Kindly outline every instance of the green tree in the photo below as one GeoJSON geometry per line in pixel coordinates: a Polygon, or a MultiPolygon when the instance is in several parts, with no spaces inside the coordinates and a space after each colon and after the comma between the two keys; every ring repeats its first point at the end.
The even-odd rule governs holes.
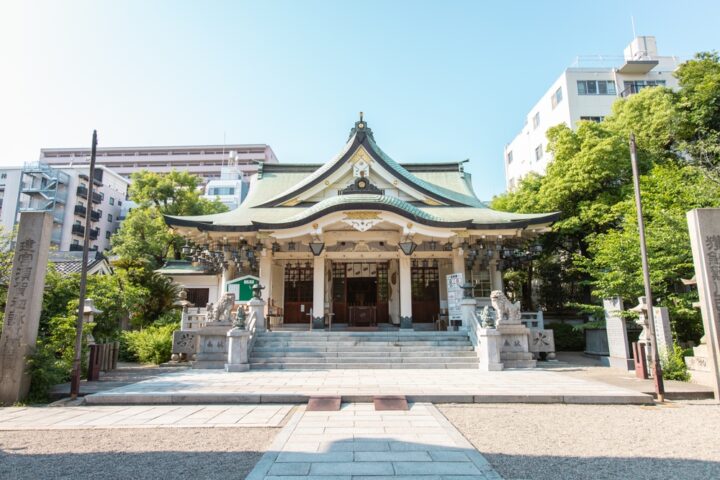
{"type": "Polygon", "coordinates": [[[197,176],[184,172],[173,171],[163,175],[144,170],[133,174],[129,193],[130,197],[138,206],[131,210],[118,232],[112,239],[113,252],[123,258],[132,259],[144,258],[149,261],[148,268],[155,269],[161,267],[167,257],[172,256],[179,258],[181,248],[184,242],[181,237],[173,234],[164,222],[163,215],[200,215],[218,213],[228,210],[226,206],[217,200],[213,201],[201,197],[200,180],[197,176]]]}
{"type": "MultiPolygon", "coordinates": [[[[689,300],[679,279],[694,276],[694,268],[685,212],[693,208],[714,207],[720,206],[720,186],[711,182],[695,167],[669,163],[664,165],[658,165],[640,179],[643,203],[652,291],[658,303],[674,310],[683,307],[689,300]]],[[[619,296],[630,301],[644,294],[636,210],[633,197],[629,197],[614,206],[613,210],[621,220],[617,227],[606,232],[589,236],[589,255],[576,257],[576,264],[591,277],[595,295],[599,297],[619,296]]],[[[698,314],[691,317],[683,316],[685,322],[676,329],[682,336],[682,340],[698,340],[701,329],[698,314]]]]}
{"type": "Polygon", "coordinates": [[[680,87],[678,107],[679,115],[678,143],[677,149],[686,153],[683,157],[690,162],[700,167],[711,180],[720,184],[720,58],[717,52],[703,52],[695,55],[694,59],[683,63],[675,74],[679,81],[680,87]]]}

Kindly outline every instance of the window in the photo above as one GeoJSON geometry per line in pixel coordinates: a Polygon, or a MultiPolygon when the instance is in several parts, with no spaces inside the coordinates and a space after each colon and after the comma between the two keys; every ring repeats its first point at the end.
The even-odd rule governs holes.
{"type": "Polygon", "coordinates": [[[110,205],[114,205],[114,203],[115,199],[112,197],[109,198],[109,203],[110,205]]]}
{"type": "Polygon", "coordinates": [[[578,91],[578,95],[616,95],[616,89],[615,82],[611,80],[578,80],[577,83],[578,91]]]}
{"type": "Polygon", "coordinates": [[[540,122],[540,116],[539,112],[535,112],[537,113],[533,116],[533,128],[535,129],[539,126],[540,122]]]}
{"type": "Polygon", "coordinates": [[[624,81],[624,94],[633,94],[637,93],[641,90],[648,87],[661,86],[665,86],[666,83],[665,80],[636,80],[632,81],[624,81]]]}
{"type": "Polygon", "coordinates": [[[543,152],[542,143],[535,148],[535,155],[536,161],[540,161],[542,158],[543,156],[543,152]]]}
{"type": "Polygon", "coordinates": [[[559,87],[552,96],[551,99],[552,108],[554,109],[562,100],[563,99],[562,94],[562,87],[559,87]]]}
{"type": "Polygon", "coordinates": [[[588,121],[598,123],[602,122],[604,120],[604,116],[581,116],[580,119],[582,121],[588,121]]]}
{"type": "Polygon", "coordinates": [[[106,231],[105,236],[106,239],[110,239],[111,235],[111,231],[107,230],[109,231],[106,231]]]}
{"type": "Polygon", "coordinates": [[[210,195],[234,195],[235,193],[235,188],[233,187],[213,187],[215,188],[210,188],[210,195]]]}
{"type": "Polygon", "coordinates": [[[112,223],[113,222],[113,218],[112,214],[108,214],[108,222],[112,223]]]}
{"type": "Polygon", "coordinates": [[[513,160],[513,155],[512,151],[509,151],[506,156],[507,164],[511,164],[513,160]]]}
{"type": "Polygon", "coordinates": [[[120,200],[118,200],[118,206],[122,206],[122,201],[120,200]]]}
{"type": "Polygon", "coordinates": [[[79,245],[79,240],[75,239],[72,240],[72,245],[79,245]]]}
{"type": "Polygon", "coordinates": [[[187,294],[187,300],[193,304],[198,307],[202,307],[206,306],[209,301],[209,288],[186,288],[185,290],[187,294]]]}
{"type": "Polygon", "coordinates": [[[5,179],[7,178],[7,174],[6,173],[2,173],[1,175],[0,173],[0,179],[5,179]]]}

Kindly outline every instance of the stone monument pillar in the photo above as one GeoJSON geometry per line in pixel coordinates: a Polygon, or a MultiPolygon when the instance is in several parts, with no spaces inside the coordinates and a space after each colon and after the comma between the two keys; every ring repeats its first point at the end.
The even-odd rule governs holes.
{"type": "Polygon", "coordinates": [[[609,351],[609,361],[610,367],[621,369],[627,371],[634,369],[634,361],[631,354],[628,339],[626,321],[621,317],[620,313],[623,309],[622,300],[619,296],[603,299],[603,305],[605,317],[607,332],[609,351]]]}
{"type": "Polygon", "coordinates": [[[662,358],[673,351],[673,342],[669,312],[667,307],[653,307],[653,315],[655,326],[655,331],[658,351],[662,358]]]}
{"type": "Polygon", "coordinates": [[[708,365],[711,374],[709,375],[711,386],[714,390],[715,400],[720,402],[720,209],[694,209],[687,213],[692,250],[704,327],[708,365]]]}
{"type": "Polygon", "coordinates": [[[26,371],[27,357],[33,353],[37,337],[41,311],[52,228],[52,214],[45,212],[21,212],[20,221],[9,286],[2,333],[0,340],[0,404],[10,405],[23,399],[28,393],[30,386],[30,378],[26,371]]]}

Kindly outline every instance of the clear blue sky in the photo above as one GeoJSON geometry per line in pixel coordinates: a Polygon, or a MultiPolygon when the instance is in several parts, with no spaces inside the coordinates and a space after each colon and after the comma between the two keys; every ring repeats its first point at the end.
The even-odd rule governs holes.
{"type": "Polygon", "coordinates": [[[380,146],[399,162],[451,161],[469,158],[476,191],[485,200],[504,190],[503,147],[520,129],[527,111],[578,54],[620,54],[632,38],[631,15],[635,18],[637,34],[656,35],[660,54],[690,56],[696,51],[720,48],[719,1],[513,1],[260,1],[28,1],[5,1],[0,6],[0,165],[16,165],[37,159],[40,148],[88,146],[93,128],[98,128],[101,146],[167,145],[223,143],[224,133],[228,143],[270,143],[281,162],[324,162],[336,154],[361,109],[380,146]]]}

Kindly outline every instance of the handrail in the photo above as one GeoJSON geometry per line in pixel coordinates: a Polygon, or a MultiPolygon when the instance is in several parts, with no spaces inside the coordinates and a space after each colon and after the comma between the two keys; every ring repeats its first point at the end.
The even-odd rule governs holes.
{"type": "Polygon", "coordinates": [[[470,317],[468,323],[468,335],[475,350],[477,350],[479,346],[479,340],[477,334],[477,329],[482,328],[480,322],[475,313],[476,312],[471,312],[470,317]]]}

